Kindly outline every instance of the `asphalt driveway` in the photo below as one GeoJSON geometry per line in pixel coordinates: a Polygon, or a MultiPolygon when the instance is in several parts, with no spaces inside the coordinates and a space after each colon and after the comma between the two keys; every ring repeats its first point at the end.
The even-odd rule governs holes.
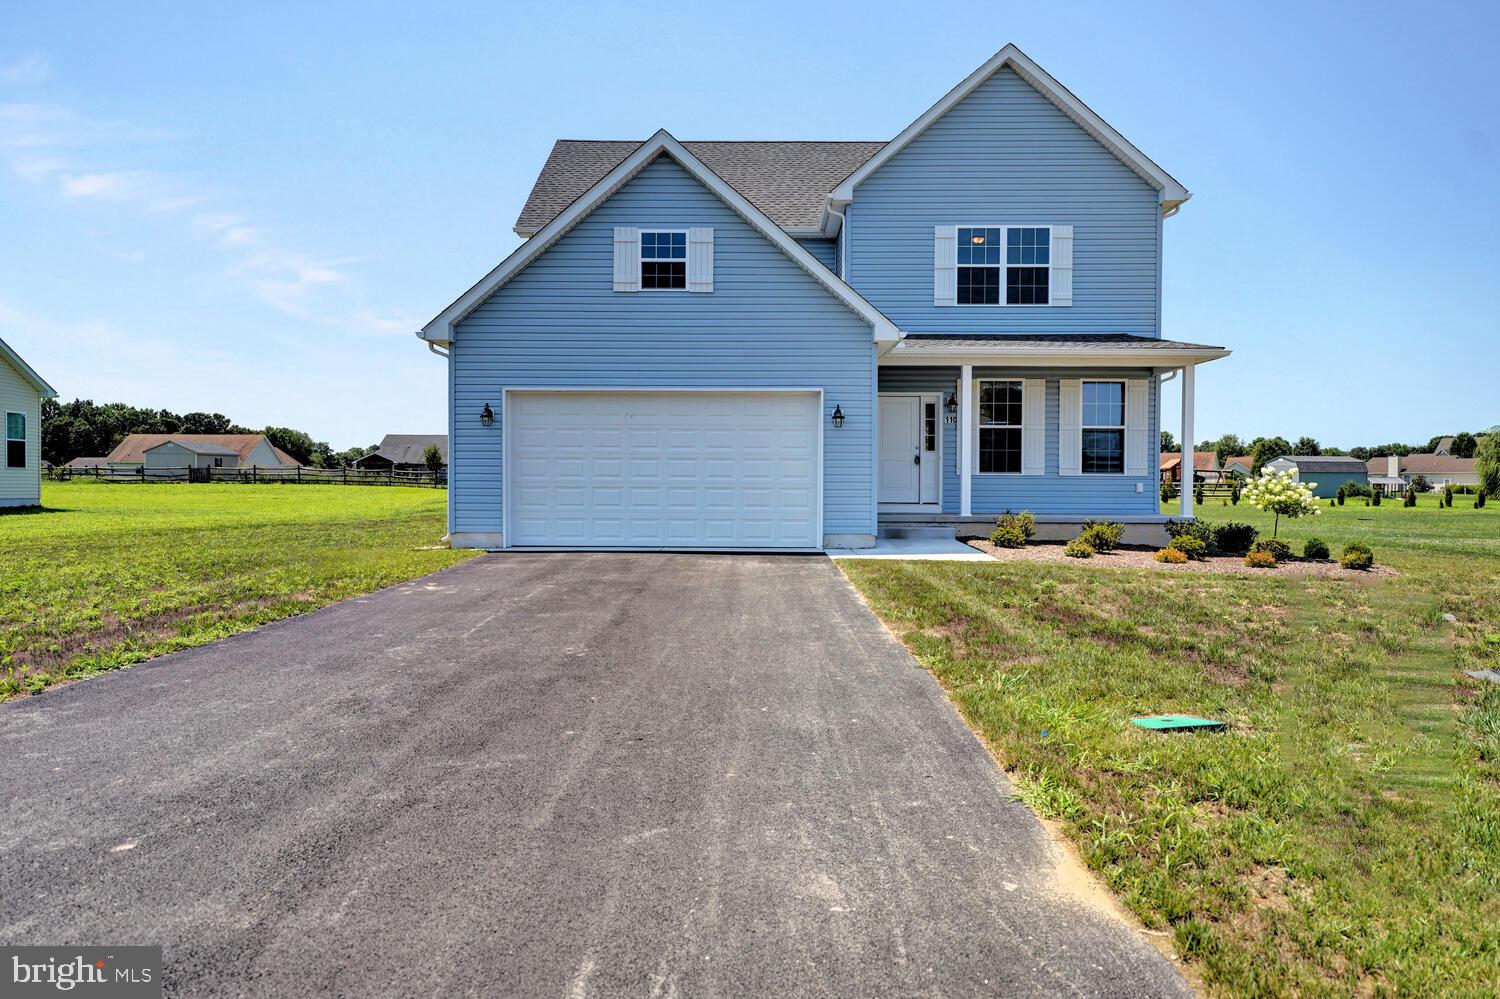
{"type": "Polygon", "coordinates": [[[307,616],[0,707],[0,943],[163,944],[169,995],[869,996],[882,995],[1184,995],[1188,991],[1169,963],[1121,922],[1064,890],[1050,842],[928,676],[881,627],[826,558],[539,553],[491,556],[307,616]]]}

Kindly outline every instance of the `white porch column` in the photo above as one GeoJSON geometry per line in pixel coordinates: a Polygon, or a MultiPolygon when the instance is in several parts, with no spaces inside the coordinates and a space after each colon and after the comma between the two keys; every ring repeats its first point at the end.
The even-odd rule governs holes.
{"type": "Polygon", "coordinates": [[[959,393],[958,421],[957,426],[959,473],[961,490],[960,495],[961,516],[968,517],[972,513],[971,490],[971,471],[973,463],[970,422],[973,417],[973,397],[972,365],[966,364],[961,366],[959,393]]]}
{"type": "Polygon", "coordinates": [[[1182,518],[1191,518],[1195,515],[1193,498],[1195,465],[1194,413],[1195,397],[1195,366],[1189,362],[1182,369],[1181,431],[1182,439],[1182,487],[1180,493],[1182,518]]]}

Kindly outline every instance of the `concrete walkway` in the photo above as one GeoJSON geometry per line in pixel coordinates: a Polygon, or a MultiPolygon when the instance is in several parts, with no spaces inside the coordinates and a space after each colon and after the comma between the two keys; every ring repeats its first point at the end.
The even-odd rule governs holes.
{"type": "Polygon", "coordinates": [[[952,538],[920,538],[878,539],[875,547],[863,549],[827,549],[829,557],[837,559],[902,559],[964,561],[997,561],[989,555],[952,538]]]}

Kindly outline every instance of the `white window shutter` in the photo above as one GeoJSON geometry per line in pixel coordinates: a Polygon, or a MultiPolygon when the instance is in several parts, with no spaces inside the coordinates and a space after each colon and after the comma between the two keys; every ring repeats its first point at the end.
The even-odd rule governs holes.
{"type": "Polygon", "coordinates": [[[613,239],[613,291],[618,292],[638,292],[640,288],[640,231],[638,227],[615,227],[613,239]]]}
{"type": "Polygon", "coordinates": [[[1052,227],[1051,242],[1050,304],[1054,306],[1071,306],[1073,302],[1073,225],[1058,225],[1052,227]]]}
{"type": "Polygon", "coordinates": [[[713,292],[714,274],[713,247],[714,230],[710,227],[695,227],[688,230],[687,291],[691,292],[708,293],[713,292]]]}
{"type": "Polygon", "coordinates": [[[1022,471],[1026,475],[1041,475],[1045,473],[1046,395],[1046,379],[1028,378],[1023,381],[1022,471]]]}
{"type": "Polygon", "coordinates": [[[1069,476],[1081,474],[1081,420],[1082,396],[1080,379],[1062,379],[1060,383],[1059,436],[1059,474],[1069,476]]]}
{"type": "Polygon", "coordinates": [[[1125,472],[1127,476],[1142,477],[1148,474],[1149,433],[1148,384],[1145,379],[1133,379],[1126,382],[1125,472]]]}
{"type": "Polygon", "coordinates": [[[936,226],[934,230],[934,306],[956,306],[957,270],[956,252],[957,238],[957,226],[936,226]]]}

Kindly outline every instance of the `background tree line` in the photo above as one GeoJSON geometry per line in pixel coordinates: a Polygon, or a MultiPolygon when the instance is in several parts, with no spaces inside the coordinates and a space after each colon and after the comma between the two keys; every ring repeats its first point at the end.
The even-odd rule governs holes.
{"type": "Polygon", "coordinates": [[[320,467],[342,467],[375,450],[376,445],[335,452],[327,442],[317,441],[303,431],[285,427],[249,428],[235,423],[223,414],[198,412],[179,414],[164,409],[155,410],[118,403],[97,404],[90,400],[77,399],[63,404],[49,398],[42,403],[42,453],[44,461],[59,465],[78,457],[107,455],[130,433],[236,434],[263,433],[278,448],[302,464],[320,467]]]}
{"type": "MultiPolygon", "coordinates": [[[[1415,453],[1431,454],[1445,437],[1453,436],[1451,454],[1456,457],[1475,458],[1483,438],[1500,434],[1500,426],[1476,433],[1466,431],[1451,435],[1436,435],[1424,445],[1392,443],[1343,449],[1324,446],[1315,437],[1303,436],[1291,443],[1282,437],[1257,437],[1247,442],[1232,433],[1198,443],[1196,450],[1202,452],[1214,452],[1221,466],[1229,457],[1249,455],[1255,469],[1266,462],[1282,455],[1309,456],[1348,456],[1364,460],[1391,455],[1404,456],[1415,453]]],[[[1176,453],[1182,450],[1171,431],[1161,431],[1162,451],[1176,453]]]]}

